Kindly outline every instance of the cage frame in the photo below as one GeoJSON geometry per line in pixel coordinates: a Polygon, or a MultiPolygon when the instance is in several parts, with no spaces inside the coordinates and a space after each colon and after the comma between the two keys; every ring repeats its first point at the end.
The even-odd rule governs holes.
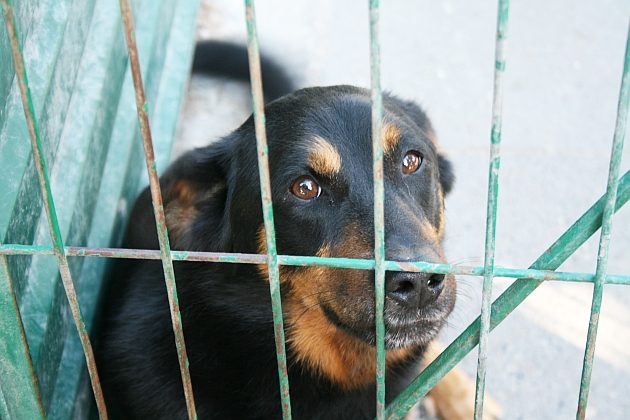
{"type": "MultiPolygon", "coordinates": [[[[475,418],[482,419],[489,334],[500,323],[545,280],[594,283],[590,318],[582,370],[576,417],[585,419],[603,291],[605,284],[630,285],[630,275],[607,275],[608,250],[611,238],[613,214],[630,200],[630,170],[619,176],[630,98],[630,29],[627,37],[615,128],[605,194],[579,218],[528,269],[495,266],[495,232],[498,208],[502,106],[502,77],[506,68],[505,51],[510,0],[499,0],[495,46],[494,79],[488,184],[485,254],[483,266],[459,266],[422,262],[398,262],[385,260],[384,221],[383,147],[381,138],[383,109],[380,79],[379,0],[368,0],[369,13],[374,197],[375,259],[329,258],[277,254],[265,127],[264,104],[254,0],[245,0],[248,51],[266,246],[266,254],[175,251],[170,248],[151,135],[151,128],[134,31],[133,14],[129,0],[120,0],[121,15],[134,86],[137,112],[155,215],[160,250],[149,250],[66,246],[61,235],[37,118],[32,99],[12,0],[0,0],[12,52],[12,56],[50,234],[53,246],[0,244],[0,259],[12,255],[48,255],[55,256],[74,323],[80,338],[99,415],[103,420],[108,418],[89,335],[84,324],[67,257],[85,257],[150,259],[162,261],[181,375],[189,418],[197,418],[179,309],[173,261],[267,264],[272,305],[282,411],[284,419],[291,419],[291,411],[280,288],[279,267],[283,265],[343,267],[375,271],[375,292],[377,348],[376,357],[376,419],[399,419],[466,355],[479,343],[476,385],[475,418]],[[481,314],[431,363],[389,405],[385,406],[384,289],[386,271],[402,271],[483,276],[481,314]],[[554,271],[601,227],[595,273],[554,271]],[[495,300],[491,301],[492,283],[498,277],[518,279],[495,300]]],[[[32,365],[17,366],[29,379],[20,386],[37,395],[37,379],[32,365]]],[[[13,290],[11,296],[1,296],[20,319],[13,290]]],[[[23,347],[28,354],[24,327],[19,326],[23,347]]]]}

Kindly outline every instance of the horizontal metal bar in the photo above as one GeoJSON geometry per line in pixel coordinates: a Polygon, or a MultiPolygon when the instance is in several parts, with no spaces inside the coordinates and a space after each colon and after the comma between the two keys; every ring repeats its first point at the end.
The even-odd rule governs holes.
{"type": "MultiPolygon", "coordinates": [[[[594,282],[595,274],[580,272],[562,272],[546,270],[514,268],[495,266],[495,277],[502,278],[525,278],[541,281],[556,281],[590,283],[594,282]]],[[[421,272],[476,276],[480,277],[484,275],[484,266],[466,266],[447,264],[438,264],[426,262],[407,262],[385,261],[385,270],[390,271],[421,272]]],[[[368,270],[373,270],[375,266],[374,260],[343,258],[328,258],[308,256],[278,255],[278,265],[295,266],[324,266],[336,268],[344,268],[368,270]]],[[[253,264],[267,264],[266,254],[252,254],[186,251],[172,251],[172,259],[178,261],[253,264]]],[[[66,255],[70,257],[91,257],[133,259],[160,260],[160,250],[109,248],[65,247],[66,255]]],[[[1,244],[0,249],[0,255],[54,255],[54,248],[47,246],[36,246],[16,244],[1,244]]],[[[606,284],[630,285],[630,275],[607,274],[604,279],[606,284]]]]}

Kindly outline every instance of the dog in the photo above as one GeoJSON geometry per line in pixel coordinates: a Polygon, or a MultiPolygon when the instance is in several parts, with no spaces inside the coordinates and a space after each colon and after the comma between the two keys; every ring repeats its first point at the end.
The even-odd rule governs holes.
{"type": "MultiPolygon", "coordinates": [[[[283,70],[267,59],[263,60],[263,85],[268,86],[265,111],[278,254],[355,258],[374,258],[371,114],[370,91],[347,85],[308,88],[294,91],[283,70]]],[[[267,265],[187,262],[173,263],[197,411],[200,419],[280,419],[281,409],[267,265]]],[[[375,417],[375,308],[373,271],[312,266],[304,267],[281,266],[280,276],[292,413],[298,419],[366,419],[375,417]]],[[[187,415],[162,270],[160,261],[120,260],[108,284],[97,357],[108,404],[114,417],[184,419],[187,415]]],[[[265,254],[265,233],[262,215],[254,124],[251,116],[236,130],[209,146],[192,150],[173,162],[160,180],[171,247],[177,250],[265,254]]],[[[419,105],[385,93],[383,121],[386,259],[398,261],[446,262],[442,244],[445,230],[444,201],[455,181],[451,164],[440,149],[434,129],[419,105]]],[[[425,273],[387,272],[385,282],[386,401],[391,401],[415,376],[424,354],[455,305],[456,283],[452,275],[425,273]]],[[[194,70],[245,79],[243,48],[215,42],[198,45],[194,70]],[[211,63],[223,63],[218,70],[211,63]]],[[[130,216],[123,246],[127,248],[159,249],[149,189],[139,195],[130,216]]]]}

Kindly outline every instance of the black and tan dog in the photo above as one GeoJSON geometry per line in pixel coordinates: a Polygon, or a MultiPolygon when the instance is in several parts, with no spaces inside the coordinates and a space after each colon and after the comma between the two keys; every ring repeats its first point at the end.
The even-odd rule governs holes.
{"type": "MultiPolygon", "coordinates": [[[[273,101],[266,106],[267,132],[278,250],[280,254],[359,258],[373,258],[373,199],[370,92],[349,85],[303,89],[273,101]]],[[[196,405],[201,419],[273,419],[281,417],[279,391],[268,280],[265,266],[187,262],[174,264],[196,405]]],[[[371,418],[375,415],[375,361],[374,272],[322,267],[281,267],[281,278],[292,410],[295,419],[348,419],[371,418]]],[[[108,402],[123,418],[186,418],[186,411],[161,266],[157,261],[122,262],[112,282],[106,304],[99,359],[108,402]]],[[[249,253],[265,253],[254,125],[251,117],[233,133],[207,147],[193,150],[175,161],[161,179],[170,238],[173,249],[249,253]]],[[[443,262],[444,198],[454,183],[450,164],[437,147],[435,134],[426,115],[416,104],[384,95],[384,142],[386,258],[393,260],[443,262]]],[[[423,354],[453,308],[456,289],[454,277],[435,274],[387,272],[385,310],[387,361],[387,400],[397,395],[415,374],[423,354]]],[[[158,248],[149,192],[145,190],[134,205],[124,246],[132,248],[158,248]]]]}

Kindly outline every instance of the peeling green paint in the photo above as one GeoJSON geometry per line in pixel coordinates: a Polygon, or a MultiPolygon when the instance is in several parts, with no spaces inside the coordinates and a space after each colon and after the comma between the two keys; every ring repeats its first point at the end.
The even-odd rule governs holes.
{"type": "Polygon", "coordinates": [[[630,25],[627,36],[623,72],[619,96],[617,117],[610,160],[605,206],[602,217],[602,225],[597,260],[591,311],[583,364],[576,419],[584,420],[586,416],[586,410],[590,385],[599,319],[599,314],[601,309],[608,258],[608,252],[612,231],[612,217],[614,212],[619,180],[619,175],[626,130],[630,98],[630,25]]]}
{"type": "Polygon", "coordinates": [[[255,10],[253,0],[245,0],[245,10],[247,30],[247,42],[255,129],[261,196],[267,255],[266,259],[269,276],[269,283],[272,307],[279,380],[282,415],[285,420],[291,419],[291,410],[289,385],[286,355],[280,287],[278,257],[276,247],[276,241],[269,166],[268,161],[268,149],[265,124],[264,103],[255,10]]]}
{"type": "Polygon", "coordinates": [[[383,316],[384,312],[385,292],[385,240],[384,217],[384,189],[383,160],[384,152],[382,135],[383,115],[383,106],[380,67],[380,50],[379,27],[380,7],[379,0],[369,0],[370,48],[371,104],[371,118],[374,192],[374,241],[375,301],[376,357],[376,413],[377,419],[384,419],[385,409],[386,383],[385,385],[386,367],[385,348],[384,344],[385,328],[383,316]]]}
{"type": "Polygon", "coordinates": [[[502,101],[503,73],[505,68],[504,51],[507,34],[507,26],[509,6],[509,0],[499,0],[495,49],[495,61],[494,84],[494,93],[492,109],[492,120],[490,144],[490,157],[488,173],[486,233],[485,244],[484,273],[482,292],[481,313],[480,317],[481,323],[478,354],[474,416],[475,420],[481,420],[483,416],[483,411],[488,352],[488,337],[490,329],[492,285],[495,274],[495,251],[496,227],[498,208],[498,185],[500,165],[500,152],[502,117],[502,101]]]}

